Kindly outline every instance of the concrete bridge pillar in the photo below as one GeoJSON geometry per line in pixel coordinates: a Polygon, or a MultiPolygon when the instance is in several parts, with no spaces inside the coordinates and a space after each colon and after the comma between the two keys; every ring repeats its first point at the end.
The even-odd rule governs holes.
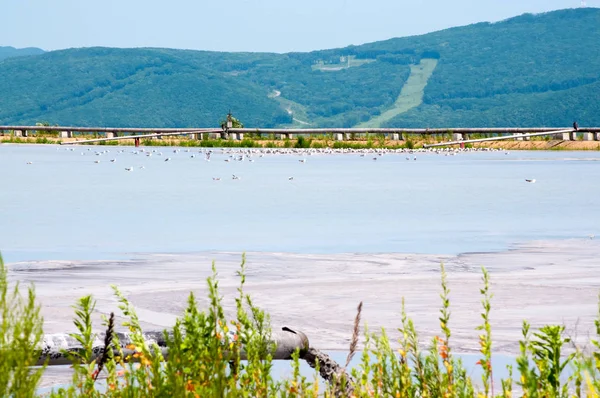
{"type": "Polygon", "coordinates": [[[574,132],[569,133],[569,140],[574,141],[578,140],[577,139],[577,132],[573,131],[574,132]]]}
{"type": "Polygon", "coordinates": [[[600,133],[594,133],[595,139],[596,141],[600,141],[600,133]]]}
{"type": "Polygon", "coordinates": [[[593,133],[587,132],[583,132],[582,135],[584,141],[594,141],[595,138],[593,133]]]}
{"type": "Polygon", "coordinates": [[[334,140],[339,141],[343,141],[344,139],[344,134],[342,133],[334,133],[334,140]]]}
{"type": "Polygon", "coordinates": [[[395,141],[401,140],[401,134],[397,133],[393,133],[391,134],[390,135],[390,140],[395,141]]]}
{"type": "Polygon", "coordinates": [[[106,138],[115,138],[116,134],[115,132],[106,132],[106,138]]]}
{"type": "Polygon", "coordinates": [[[72,131],[61,131],[59,134],[59,138],[72,138],[73,136],[72,131]]]}
{"type": "Polygon", "coordinates": [[[286,134],[277,133],[279,134],[275,134],[275,139],[281,140],[286,138],[285,135],[286,134]]]}
{"type": "Polygon", "coordinates": [[[452,136],[452,140],[455,141],[462,141],[463,139],[463,134],[459,133],[453,133],[452,136]]]}
{"type": "Polygon", "coordinates": [[[23,137],[27,135],[24,135],[24,131],[22,130],[14,130],[13,133],[14,133],[14,137],[23,137]]]}
{"type": "Polygon", "coordinates": [[[569,141],[571,136],[570,133],[558,133],[560,134],[555,134],[554,133],[553,138],[557,140],[569,141]]]}
{"type": "Polygon", "coordinates": [[[221,138],[221,134],[219,133],[209,133],[208,136],[209,139],[215,140],[221,138]]]}

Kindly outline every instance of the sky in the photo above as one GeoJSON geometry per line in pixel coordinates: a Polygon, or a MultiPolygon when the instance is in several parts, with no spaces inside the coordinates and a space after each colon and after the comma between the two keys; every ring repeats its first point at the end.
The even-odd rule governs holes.
{"type": "MultiPolygon", "coordinates": [[[[0,0],[0,46],[35,47],[50,50],[78,47],[104,46],[111,47],[159,47],[219,51],[283,52],[304,51],[342,47],[398,37],[422,34],[451,27],[486,21],[494,22],[527,12],[536,13],[581,6],[581,0],[326,0],[0,0]]],[[[600,0],[586,0],[587,7],[600,7],[600,0]]]]}

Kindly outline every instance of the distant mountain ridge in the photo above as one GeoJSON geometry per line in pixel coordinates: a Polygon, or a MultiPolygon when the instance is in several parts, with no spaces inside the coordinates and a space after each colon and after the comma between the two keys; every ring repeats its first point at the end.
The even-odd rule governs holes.
{"type": "Polygon", "coordinates": [[[497,23],[482,23],[448,29],[419,36],[397,38],[356,46],[303,53],[233,53],[147,48],[136,49],[86,48],[46,52],[34,57],[15,57],[0,59],[0,124],[32,124],[42,121],[66,125],[144,127],[168,127],[217,126],[230,109],[246,126],[267,127],[456,127],[567,126],[577,119],[581,125],[600,125],[600,8],[578,8],[539,14],[526,14],[497,23]]]}
{"type": "Polygon", "coordinates": [[[43,54],[45,51],[39,48],[31,47],[18,49],[13,47],[7,46],[0,46],[0,60],[7,58],[21,56],[36,55],[43,54]]]}

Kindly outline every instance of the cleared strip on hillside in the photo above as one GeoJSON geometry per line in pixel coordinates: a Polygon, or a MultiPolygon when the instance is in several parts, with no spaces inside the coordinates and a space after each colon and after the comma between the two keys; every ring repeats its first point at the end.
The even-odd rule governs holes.
{"type": "Polygon", "coordinates": [[[403,87],[400,94],[391,108],[365,122],[359,124],[355,127],[362,128],[370,128],[368,127],[379,128],[385,122],[392,119],[396,116],[420,105],[423,101],[424,89],[436,66],[438,61],[437,59],[422,59],[418,65],[411,65],[411,74],[403,87]]]}

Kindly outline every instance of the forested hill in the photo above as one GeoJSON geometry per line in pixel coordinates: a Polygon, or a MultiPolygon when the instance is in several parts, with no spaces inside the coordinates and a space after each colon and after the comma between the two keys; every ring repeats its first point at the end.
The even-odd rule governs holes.
{"type": "Polygon", "coordinates": [[[36,55],[44,53],[44,50],[37,48],[31,48],[33,47],[27,48],[17,49],[13,47],[7,46],[0,46],[0,60],[11,57],[31,55],[36,55]]]}
{"type": "Polygon", "coordinates": [[[600,125],[600,8],[579,8],[534,15],[527,14],[497,23],[482,23],[449,29],[420,36],[400,38],[344,48],[303,53],[272,54],[268,53],[227,53],[149,48],[140,49],[87,48],[55,51],[24,57],[2,58],[3,47],[0,52],[0,124],[33,124],[40,121],[66,125],[183,127],[192,126],[216,126],[229,109],[248,126],[320,127],[387,126],[392,127],[566,126],[577,120],[583,125],[600,125]]]}

